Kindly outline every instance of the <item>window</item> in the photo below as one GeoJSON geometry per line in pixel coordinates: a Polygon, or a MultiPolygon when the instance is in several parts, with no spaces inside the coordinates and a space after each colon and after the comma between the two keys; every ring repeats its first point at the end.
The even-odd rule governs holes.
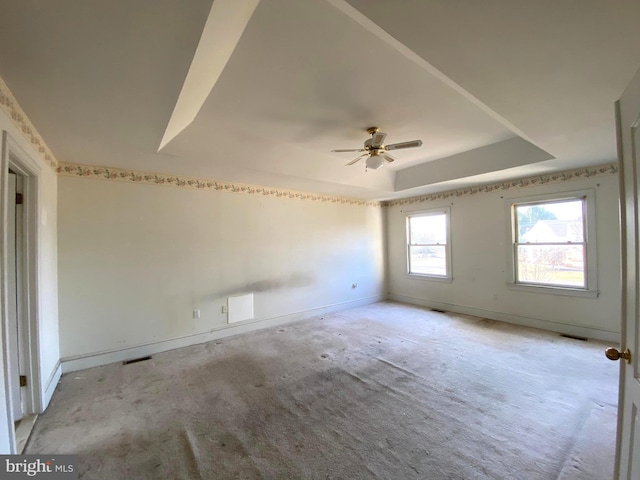
{"type": "Polygon", "coordinates": [[[451,280],[449,234],[449,221],[450,211],[448,207],[442,209],[418,212],[407,215],[407,246],[408,274],[418,276],[449,280],[451,280]]]}
{"type": "Polygon", "coordinates": [[[514,286],[553,288],[555,293],[571,294],[590,292],[597,296],[595,269],[595,235],[591,235],[594,227],[593,210],[593,193],[589,191],[563,196],[528,198],[509,203],[512,229],[512,273],[514,286]]]}

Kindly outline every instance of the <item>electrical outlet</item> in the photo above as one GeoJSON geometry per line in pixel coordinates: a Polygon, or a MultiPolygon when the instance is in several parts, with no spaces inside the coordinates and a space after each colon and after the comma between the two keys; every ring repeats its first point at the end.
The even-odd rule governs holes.
{"type": "Polygon", "coordinates": [[[193,319],[197,319],[201,318],[201,312],[198,308],[197,310],[193,310],[193,319]]]}
{"type": "Polygon", "coordinates": [[[221,308],[221,313],[225,314],[228,313],[228,309],[226,305],[223,305],[221,308]]]}

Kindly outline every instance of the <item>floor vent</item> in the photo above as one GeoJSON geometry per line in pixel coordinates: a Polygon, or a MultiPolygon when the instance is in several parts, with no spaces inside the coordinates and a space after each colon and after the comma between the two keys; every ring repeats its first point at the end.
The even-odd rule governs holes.
{"type": "Polygon", "coordinates": [[[123,360],[123,365],[127,365],[129,364],[136,363],[144,361],[149,360],[153,357],[150,356],[144,356],[146,357],[141,357],[124,361],[123,360]]]}
{"type": "Polygon", "coordinates": [[[560,334],[561,337],[563,337],[581,341],[587,341],[589,340],[585,337],[576,336],[567,334],[560,334]]]}
{"type": "Polygon", "coordinates": [[[437,309],[431,309],[431,311],[441,313],[447,313],[443,310],[437,309]]]}

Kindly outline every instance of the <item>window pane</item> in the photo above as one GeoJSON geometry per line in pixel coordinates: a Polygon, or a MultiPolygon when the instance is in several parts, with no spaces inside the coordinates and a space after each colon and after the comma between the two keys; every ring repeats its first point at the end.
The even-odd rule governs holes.
{"type": "Polygon", "coordinates": [[[409,217],[410,234],[410,244],[446,244],[446,214],[441,214],[409,217]]]}
{"type": "Polygon", "coordinates": [[[584,262],[584,245],[559,246],[525,245],[517,245],[517,281],[531,283],[556,285],[560,286],[585,287],[584,262]]]}
{"type": "Polygon", "coordinates": [[[421,247],[409,246],[409,273],[430,275],[447,276],[446,254],[446,250],[444,246],[437,246],[421,247]]]}
{"type": "Polygon", "coordinates": [[[532,205],[519,205],[515,207],[518,225],[517,238],[517,243],[546,243],[569,242],[584,242],[583,211],[583,200],[567,201],[532,205]]]}

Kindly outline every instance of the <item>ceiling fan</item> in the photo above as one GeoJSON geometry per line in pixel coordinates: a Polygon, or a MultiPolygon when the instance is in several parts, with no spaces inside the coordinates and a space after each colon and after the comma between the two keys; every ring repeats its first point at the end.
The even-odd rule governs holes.
{"type": "Polygon", "coordinates": [[[384,161],[391,162],[395,161],[395,158],[387,153],[389,151],[408,148],[418,147],[422,145],[422,140],[416,140],[397,143],[388,145],[384,145],[384,140],[387,134],[379,131],[379,127],[371,127],[366,130],[372,136],[364,142],[364,148],[356,149],[342,149],[332,150],[332,152],[366,152],[345,165],[347,166],[352,165],[366,157],[366,169],[376,169],[380,168],[384,165],[384,161]]]}

